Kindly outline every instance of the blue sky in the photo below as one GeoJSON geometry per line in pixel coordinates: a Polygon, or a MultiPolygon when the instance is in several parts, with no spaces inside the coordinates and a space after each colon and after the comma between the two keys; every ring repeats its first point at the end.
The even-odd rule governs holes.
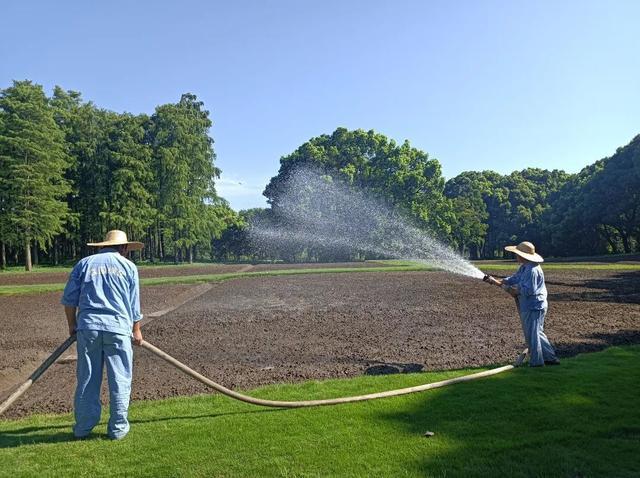
{"type": "Polygon", "coordinates": [[[465,170],[493,169],[504,174],[524,167],[558,168],[573,172],[613,152],[640,132],[640,1],[517,1],[298,0],[210,1],[111,1],[107,2],[4,0],[0,14],[0,87],[8,87],[13,79],[31,79],[51,92],[54,85],[81,91],[86,99],[111,110],[151,114],[157,105],[178,100],[182,92],[195,92],[211,112],[218,166],[224,171],[217,190],[237,209],[265,205],[261,192],[270,177],[278,173],[279,159],[312,137],[331,132],[337,127],[373,129],[400,142],[406,139],[440,161],[447,179],[465,170]]]}

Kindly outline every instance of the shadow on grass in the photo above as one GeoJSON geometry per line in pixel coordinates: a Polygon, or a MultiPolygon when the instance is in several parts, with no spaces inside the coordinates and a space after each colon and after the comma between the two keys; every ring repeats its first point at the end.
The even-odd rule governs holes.
{"type": "MultiPolygon", "coordinates": [[[[103,434],[95,430],[105,428],[105,423],[101,422],[88,437],[78,441],[74,436],[71,430],[73,424],[69,423],[62,425],[38,426],[29,426],[0,432],[0,449],[10,448],[28,445],[51,443],[82,441],[90,441],[98,439],[107,439],[106,430],[103,434]],[[62,429],[67,429],[67,432],[58,431],[62,429]]],[[[204,419],[212,419],[236,415],[243,415],[259,413],[265,413],[282,412],[282,409],[258,409],[242,411],[222,413],[185,415],[181,416],[170,416],[154,418],[131,419],[129,424],[133,427],[137,424],[153,423],[172,421],[180,421],[204,419]]]]}
{"type": "Polygon", "coordinates": [[[600,353],[579,356],[558,366],[533,369],[527,367],[486,379],[445,388],[428,395],[416,395],[412,404],[398,412],[385,412],[378,418],[389,421],[423,443],[412,464],[424,476],[638,476],[640,472],[640,455],[638,446],[640,435],[640,414],[637,385],[640,381],[640,347],[614,348],[600,353]],[[435,436],[423,438],[425,431],[433,431],[435,436]]]}

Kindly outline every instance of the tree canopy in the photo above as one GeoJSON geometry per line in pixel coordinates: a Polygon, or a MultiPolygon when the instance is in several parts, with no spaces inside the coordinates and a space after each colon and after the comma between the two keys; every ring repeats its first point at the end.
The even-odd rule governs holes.
{"type": "MultiPolygon", "coordinates": [[[[634,252],[640,250],[640,135],[610,156],[586,167],[576,174],[532,168],[502,174],[492,171],[466,171],[445,181],[439,161],[405,141],[400,144],[376,131],[340,129],[312,138],[281,159],[279,170],[263,190],[270,207],[236,212],[215,191],[215,181],[219,177],[209,112],[193,93],[184,93],[177,102],[157,106],[151,115],[112,112],[85,101],[80,93],[56,87],[49,98],[41,86],[28,81],[16,81],[0,93],[0,265],[38,262],[39,253],[51,263],[75,259],[88,253],[86,242],[99,241],[109,229],[124,229],[131,239],[145,242],[142,258],[150,260],[192,261],[200,257],[216,260],[337,260],[367,258],[366,254],[337,247],[296,247],[277,245],[256,249],[249,243],[247,229],[252,222],[287,228],[283,202],[290,179],[303,168],[319,171],[327,181],[339,181],[398,211],[414,225],[474,259],[502,257],[504,245],[526,240],[532,241],[544,255],[557,256],[634,252]]],[[[350,205],[335,200],[325,205],[323,214],[348,220],[350,205]]],[[[312,215],[313,204],[298,204],[312,215]]],[[[383,227],[371,233],[385,234],[383,227]]]]}
{"type": "Polygon", "coordinates": [[[446,236],[451,232],[451,213],[450,206],[443,194],[445,181],[442,176],[440,163],[427,154],[413,147],[406,141],[400,145],[381,134],[374,131],[355,130],[351,131],[344,128],[338,128],[330,135],[323,135],[309,140],[289,155],[281,157],[279,173],[271,179],[264,192],[276,215],[280,197],[288,179],[294,171],[303,168],[311,168],[318,169],[329,175],[345,181],[355,187],[366,191],[372,195],[408,212],[417,221],[439,235],[446,236]]]}
{"type": "Polygon", "coordinates": [[[51,98],[47,98],[41,86],[24,81],[2,90],[0,98],[0,241],[2,248],[2,265],[7,264],[6,250],[13,251],[15,263],[21,255],[29,268],[31,251],[43,250],[54,262],[87,254],[86,243],[101,240],[109,229],[123,229],[131,239],[145,241],[144,257],[150,259],[193,260],[199,251],[212,258],[211,244],[237,215],[215,192],[214,182],[221,172],[215,166],[215,155],[209,131],[212,123],[209,114],[194,94],[186,93],[177,103],[158,106],[152,116],[107,111],[83,100],[80,93],[56,87],[51,98]]]}

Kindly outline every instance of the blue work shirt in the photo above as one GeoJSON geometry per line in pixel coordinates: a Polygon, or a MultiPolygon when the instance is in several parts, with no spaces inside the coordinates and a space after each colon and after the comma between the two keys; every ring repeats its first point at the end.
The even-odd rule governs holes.
{"type": "Polygon", "coordinates": [[[517,284],[519,292],[520,311],[541,310],[548,307],[547,298],[547,290],[545,285],[544,274],[541,267],[537,264],[533,263],[526,263],[521,265],[516,273],[504,279],[502,283],[512,286],[517,284]]]}
{"type": "Polygon", "coordinates": [[[79,307],[76,330],[96,330],[128,335],[132,334],[133,323],[143,319],[140,310],[138,270],[135,265],[112,248],[103,248],[98,253],[82,259],[76,264],[71,273],[65,288],[61,302],[65,306],[79,307]]]}

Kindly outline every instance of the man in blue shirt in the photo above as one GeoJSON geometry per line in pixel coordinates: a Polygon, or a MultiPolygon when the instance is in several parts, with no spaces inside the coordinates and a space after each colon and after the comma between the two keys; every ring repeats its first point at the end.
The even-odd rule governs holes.
{"type": "Polygon", "coordinates": [[[522,242],[516,246],[506,246],[505,250],[515,253],[518,261],[521,265],[516,273],[504,279],[496,279],[488,275],[486,281],[502,288],[516,298],[523,329],[530,356],[529,362],[530,366],[554,365],[559,364],[555,351],[544,332],[544,321],[548,307],[547,294],[543,272],[539,264],[545,261],[535,250],[534,244],[528,242],[522,242]]]}
{"type": "Polygon", "coordinates": [[[104,363],[106,367],[110,397],[110,417],[107,429],[110,439],[121,439],[129,432],[129,424],[127,418],[131,387],[133,353],[131,344],[141,345],[142,339],[139,321],[143,318],[140,309],[138,272],[135,265],[125,257],[129,251],[142,249],[143,243],[130,242],[123,231],[113,230],[108,232],[105,241],[87,245],[100,247],[98,253],[81,259],[73,269],[65,288],[61,302],[64,306],[70,335],[77,334],[77,385],[74,402],[75,424],[73,430],[76,437],[81,438],[89,435],[100,419],[101,411],[100,393],[104,363]]]}

